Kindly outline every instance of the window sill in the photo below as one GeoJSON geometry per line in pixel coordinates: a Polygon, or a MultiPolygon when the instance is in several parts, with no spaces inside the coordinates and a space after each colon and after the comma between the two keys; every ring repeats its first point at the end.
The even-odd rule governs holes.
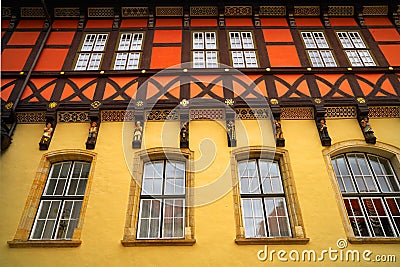
{"type": "Polygon", "coordinates": [[[123,239],[125,240],[121,240],[121,242],[124,247],[141,246],[191,246],[195,244],[196,240],[194,239],[151,239],[153,240],[145,239],[141,240],[135,239],[136,240],[130,239],[123,239]]]}
{"type": "Polygon", "coordinates": [[[29,240],[27,241],[17,240],[13,240],[7,242],[10,248],[22,248],[47,247],[52,248],[67,247],[77,247],[81,245],[82,241],[80,240],[41,240],[33,241],[29,240]]]}
{"type": "Polygon", "coordinates": [[[386,237],[388,238],[380,237],[368,237],[364,238],[360,237],[348,237],[348,239],[349,243],[354,244],[399,244],[400,242],[400,238],[392,237],[386,237]]]}
{"type": "Polygon", "coordinates": [[[274,244],[306,244],[308,243],[310,239],[308,238],[292,238],[288,237],[288,238],[283,237],[279,237],[277,238],[237,238],[235,239],[235,243],[239,245],[253,245],[274,244]]]}

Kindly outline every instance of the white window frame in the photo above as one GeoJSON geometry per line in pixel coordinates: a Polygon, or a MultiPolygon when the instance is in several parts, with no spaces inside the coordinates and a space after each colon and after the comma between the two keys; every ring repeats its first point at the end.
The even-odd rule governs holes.
{"type": "Polygon", "coordinates": [[[208,31],[192,31],[192,63],[193,61],[192,68],[218,68],[219,64],[218,61],[217,40],[217,36],[216,32],[208,31]]]}
{"type": "Polygon", "coordinates": [[[157,160],[144,163],[144,167],[141,192],[137,233],[136,239],[180,239],[185,238],[185,220],[186,216],[185,212],[186,202],[186,183],[187,179],[186,174],[186,162],[182,161],[168,160],[157,160]],[[173,230],[175,230],[175,220],[181,220],[181,235],[167,235],[165,225],[169,218],[173,218],[172,223],[173,230]],[[179,201],[182,204],[171,206],[174,212],[176,208],[180,208],[182,216],[166,217],[166,206],[168,201],[172,201],[175,203],[179,201]],[[175,165],[174,172],[174,176],[170,177],[166,176],[168,172],[167,168],[172,165],[175,165]],[[144,203],[150,202],[150,210],[148,216],[144,215],[147,211],[143,211],[144,203]],[[155,235],[152,235],[151,222],[157,222],[157,231],[155,235]],[[159,209],[156,215],[152,208],[154,203],[159,202],[159,209]],[[142,227],[144,223],[147,223],[147,232],[143,232],[142,227]],[[161,163],[162,169],[161,173],[157,172],[156,165],[160,166],[161,163]],[[168,185],[173,185],[173,192],[167,190],[168,185]],[[179,180],[183,180],[180,186],[177,182],[179,180]],[[178,173],[178,168],[180,172],[184,172],[180,176],[178,173]],[[148,173],[152,170],[152,174],[148,173]],[[155,189],[159,187],[159,191],[155,189]]]}
{"type": "Polygon", "coordinates": [[[253,33],[250,31],[231,31],[227,34],[229,35],[230,49],[230,54],[233,67],[238,68],[258,68],[258,62],[255,44],[254,45],[253,33]]]}
{"type": "Polygon", "coordinates": [[[77,161],[66,161],[52,164],[40,201],[39,206],[29,238],[31,240],[71,240],[75,229],[78,225],[83,204],[84,197],[87,187],[88,179],[90,172],[91,164],[87,162],[77,161]],[[50,237],[46,232],[47,223],[53,223],[50,229],[50,237]],[[79,174],[75,173],[76,167],[80,165],[79,174]],[[70,202],[72,206],[70,211],[66,207],[70,202]],[[58,203],[55,211],[53,207],[53,203],[58,203]],[[47,210],[43,210],[47,203],[49,203],[47,210]],[[68,168],[67,173],[63,173],[64,168],[68,168]],[[54,216],[50,216],[50,213],[56,211],[54,216]],[[82,172],[85,167],[85,171],[84,176],[82,172]],[[79,205],[78,210],[76,210],[76,205],[79,205]],[[74,192],[70,193],[71,187],[74,192]],[[80,187],[82,192],[78,192],[80,187]],[[43,221],[43,227],[40,226],[43,221]],[[65,232],[62,232],[65,226],[65,232]]]}
{"type": "Polygon", "coordinates": [[[337,65],[333,52],[330,48],[329,44],[326,39],[324,33],[321,31],[302,31],[301,33],[302,39],[306,49],[310,62],[313,67],[337,67],[337,65]]]}
{"type": "Polygon", "coordinates": [[[99,70],[101,62],[103,58],[108,38],[108,33],[87,33],[85,36],[79,52],[78,53],[76,63],[74,69],[76,71],[95,70],[99,70]]]}
{"type": "Polygon", "coordinates": [[[286,196],[280,171],[279,162],[275,160],[259,159],[243,160],[238,162],[238,170],[239,186],[241,201],[242,216],[245,236],[247,238],[287,237],[291,238],[293,234],[291,227],[286,199],[286,196]],[[271,231],[272,226],[268,223],[272,220],[275,220],[277,229],[278,233],[271,231]],[[266,211],[270,205],[272,201],[276,215],[270,215],[273,213],[266,211]],[[278,202],[283,203],[283,215],[277,212],[278,202]],[[281,224],[286,224],[287,234],[282,233],[281,224]],[[251,170],[250,165],[256,168],[251,170]],[[250,207],[245,203],[250,203],[250,207]],[[258,208],[254,207],[257,203],[258,208]]]}
{"type": "Polygon", "coordinates": [[[117,50],[114,56],[114,63],[113,70],[132,70],[139,69],[143,47],[144,36],[144,32],[121,32],[119,38],[117,46],[117,50]]]}
{"type": "Polygon", "coordinates": [[[389,237],[400,238],[400,231],[399,222],[396,222],[400,216],[394,216],[390,208],[395,208],[397,214],[400,209],[400,182],[395,173],[388,159],[373,154],[357,152],[338,155],[332,158],[332,162],[335,175],[338,182],[343,199],[346,212],[355,236],[364,238],[389,237]],[[376,206],[375,202],[379,202],[382,207],[380,214],[376,206]],[[358,209],[354,209],[352,202],[357,203],[358,209]],[[388,200],[393,202],[392,207],[388,204],[388,200]],[[384,184],[387,190],[382,189],[384,184]],[[347,184],[343,181],[347,178],[347,184]],[[392,234],[388,235],[391,230],[392,234]]]}

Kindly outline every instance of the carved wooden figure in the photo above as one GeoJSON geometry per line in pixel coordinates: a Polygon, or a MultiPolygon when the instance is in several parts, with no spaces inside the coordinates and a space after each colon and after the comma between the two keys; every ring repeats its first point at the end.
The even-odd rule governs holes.
{"type": "Polygon", "coordinates": [[[326,123],[326,119],[324,118],[319,118],[317,122],[317,126],[321,142],[323,146],[330,146],[331,144],[331,139],[329,135],[328,130],[326,123]]]}
{"type": "Polygon", "coordinates": [[[180,148],[189,148],[189,122],[187,121],[188,122],[183,122],[181,127],[180,134],[180,148]]]}
{"type": "Polygon", "coordinates": [[[367,143],[374,144],[376,143],[376,137],[374,136],[374,132],[369,121],[369,118],[367,117],[362,117],[360,121],[360,125],[362,129],[364,136],[365,139],[367,143]]]}
{"type": "Polygon", "coordinates": [[[276,142],[276,146],[279,147],[284,147],[285,145],[285,140],[283,136],[283,133],[280,120],[276,119],[274,121],[275,128],[276,142]]]}
{"type": "Polygon", "coordinates": [[[92,121],[90,124],[89,130],[88,137],[86,144],[86,149],[94,149],[95,147],[96,142],[98,133],[98,122],[96,121],[92,121]]]}
{"type": "Polygon", "coordinates": [[[228,147],[236,147],[236,131],[235,124],[233,120],[230,120],[226,122],[227,131],[228,143],[228,147]]]}
{"type": "Polygon", "coordinates": [[[142,139],[143,133],[142,121],[138,120],[135,122],[134,133],[132,144],[132,148],[140,148],[141,146],[142,139]]]}
{"type": "Polygon", "coordinates": [[[50,143],[51,138],[53,133],[53,126],[51,122],[49,121],[48,121],[45,126],[43,132],[41,139],[39,143],[39,149],[42,150],[47,150],[50,143]]]}

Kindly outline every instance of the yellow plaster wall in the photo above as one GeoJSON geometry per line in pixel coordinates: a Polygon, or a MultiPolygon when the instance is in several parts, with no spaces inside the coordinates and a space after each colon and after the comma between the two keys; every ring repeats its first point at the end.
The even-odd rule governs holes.
{"type": "MultiPolygon", "coordinates": [[[[286,262],[281,263],[275,258],[273,262],[260,262],[257,258],[257,251],[264,247],[260,245],[238,245],[234,244],[235,234],[235,223],[232,191],[223,192],[208,186],[217,180],[223,185],[229,184],[231,176],[229,162],[231,148],[227,147],[226,133],[220,123],[211,121],[192,121],[190,125],[190,149],[194,151],[196,163],[195,185],[198,189],[197,200],[213,199],[215,194],[220,195],[219,199],[195,209],[195,231],[196,245],[188,247],[173,246],[133,247],[123,247],[120,242],[123,236],[130,181],[130,175],[125,162],[123,146],[122,123],[101,123],[96,147],[97,161],[81,236],[82,244],[77,248],[9,248],[6,242],[12,239],[16,230],[36,171],[43,152],[38,150],[38,144],[44,125],[18,125],[14,135],[12,145],[1,157],[0,202],[0,266],[215,266],[290,266],[295,263],[286,262]]],[[[308,120],[282,120],[282,126],[290,159],[306,233],[311,241],[305,245],[268,245],[269,249],[299,250],[312,249],[319,251],[331,247],[335,250],[337,239],[346,237],[331,181],[322,154],[323,148],[320,143],[314,121],[308,120]]],[[[49,151],[72,148],[84,149],[89,124],[64,124],[58,123],[49,151]]],[[[356,120],[329,120],[328,125],[333,144],[348,140],[362,140],[362,134],[356,120]]],[[[371,123],[375,131],[378,141],[399,147],[400,119],[372,119],[371,123]]],[[[398,263],[381,263],[376,266],[398,266],[400,259],[400,244],[376,244],[351,245],[347,248],[361,250],[370,249],[376,254],[396,254],[398,263]]],[[[160,122],[148,122],[145,128],[145,142],[147,148],[162,145],[157,135],[165,125],[160,122]]],[[[238,126],[238,131],[246,130],[251,138],[250,145],[262,145],[254,121],[244,121],[243,126],[238,126]]],[[[169,146],[178,147],[179,124],[171,121],[165,134],[169,146]]],[[[300,266],[360,266],[360,263],[350,263],[332,262],[325,258],[325,262],[307,263],[296,263],[300,266]]],[[[129,159],[135,151],[125,145],[126,154],[129,159]]],[[[362,266],[374,266],[373,263],[362,262],[362,266]]]]}

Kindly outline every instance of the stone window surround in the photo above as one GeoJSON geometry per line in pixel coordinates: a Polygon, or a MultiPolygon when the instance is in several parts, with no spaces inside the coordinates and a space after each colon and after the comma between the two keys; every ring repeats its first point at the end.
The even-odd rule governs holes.
{"type": "Polygon", "coordinates": [[[41,247],[79,247],[82,241],[80,239],[86,210],[91,186],[93,178],[96,161],[97,153],[89,151],[76,149],[64,149],[45,153],[42,157],[38,168],[29,194],[21,217],[20,222],[13,240],[7,242],[10,248],[41,247]],[[71,240],[29,240],[30,233],[40,201],[51,167],[53,163],[72,160],[90,162],[91,164],[87,185],[85,193],[79,218],[79,223],[75,229],[71,240]]]}

